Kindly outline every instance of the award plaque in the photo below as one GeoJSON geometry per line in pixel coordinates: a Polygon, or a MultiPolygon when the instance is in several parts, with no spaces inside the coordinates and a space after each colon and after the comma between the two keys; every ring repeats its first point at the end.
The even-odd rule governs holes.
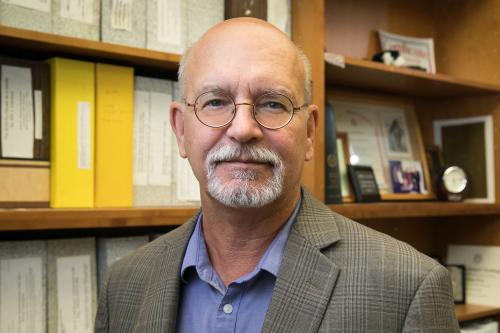
{"type": "Polygon", "coordinates": [[[372,167],[368,166],[354,165],[348,165],[348,172],[351,182],[355,196],[356,202],[376,202],[381,200],[381,198],[375,176],[372,167]]]}

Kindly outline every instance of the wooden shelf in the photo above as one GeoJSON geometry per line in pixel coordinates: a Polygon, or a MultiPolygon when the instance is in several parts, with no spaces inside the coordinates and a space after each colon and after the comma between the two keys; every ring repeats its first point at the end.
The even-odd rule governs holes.
{"type": "MultiPolygon", "coordinates": [[[[67,209],[0,209],[0,231],[46,230],[61,229],[121,228],[126,227],[171,226],[179,225],[195,214],[198,208],[194,207],[156,207],[152,208],[111,208],[67,209]]],[[[356,220],[419,217],[426,217],[476,215],[500,215],[500,204],[445,203],[441,202],[381,202],[383,203],[351,204],[328,205],[333,211],[356,220]]]]}
{"type": "Polygon", "coordinates": [[[144,68],[153,68],[172,72],[176,70],[180,59],[180,55],[106,43],[39,32],[3,26],[0,26],[0,48],[5,51],[12,49],[30,52],[36,54],[36,59],[43,59],[55,56],[68,56],[90,60],[111,61],[112,63],[133,66],[144,68]]]}
{"type": "Polygon", "coordinates": [[[480,305],[467,304],[463,305],[456,305],[455,308],[456,315],[459,322],[462,322],[477,319],[496,316],[500,316],[500,308],[496,307],[480,305]]]}
{"type": "Polygon", "coordinates": [[[173,226],[180,225],[197,212],[197,208],[193,207],[157,207],[153,208],[117,208],[73,209],[0,209],[0,231],[52,230],[57,229],[81,229],[104,228],[140,227],[157,226],[173,226]]]}
{"type": "Polygon", "coordinates": [[[345,57],[345,69],[328,63],[325,64],[325,80],[328,85],[333,85],[361,89],[367,89],[387,93],[411,96],[428,97],[471,96],[483,95],[500,93],[500,86],[471,81],[442,74],[432,74],[417,70],[388,66],[381,63],[345,57]]]}
{"type": "Polygon", "coordinates": [[[357,203],[347,204],[329,205],[331,210],[355,220],[372,219],[398,218],[419,217],[459,216],[494,215],[500,215],[500,204],[486,204],[464,203],[440,202],[412,202],[391,202],[369,203],[357,203]]]}

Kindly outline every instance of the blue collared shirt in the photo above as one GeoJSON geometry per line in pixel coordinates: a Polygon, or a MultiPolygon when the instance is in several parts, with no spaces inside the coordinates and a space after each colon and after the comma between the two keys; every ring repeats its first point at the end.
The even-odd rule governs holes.
{"type": "Polygon", "coordinates": [[[208,254],[201,225],[202,217],[201,212],[198,218],[195,229],[189,241],[181,268],[181,274],[182,286],[177,325],[177,333],[210,333],[243,332],[247,333],[260,332],[269,306],[275,282],[280,266],[285,246],[290,229],[296,218],[300,203],[300,199],[292,214],[272,242],[253,271],[230,283],[226,288],[211,263],[208,254]]]}

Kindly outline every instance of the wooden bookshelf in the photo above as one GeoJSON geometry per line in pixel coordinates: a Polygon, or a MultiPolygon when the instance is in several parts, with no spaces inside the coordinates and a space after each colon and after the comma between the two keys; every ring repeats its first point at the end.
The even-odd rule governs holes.
{"type": "Polygon", "coordinates": [[[407,202],[391,202],[369,203],[354,203],[333,205],[329,205],[331,210],[340,214],[356,220],[371,219],[400,218],[415,217],[432,217],[467,216],[471,216],[500,215],[500,204],[455,203],[451,202],[418,202],[411,201],[407,202]]]}
{"type": "Polygon", "coordinates": [[[110,228],[145,227],[162,226],[175,226],[183,224],[186,220],[196,214],[198,208],[194,207],[155,207],[153,208],[100,208],[78,209],[0,209],[0,231],[54,230],[57,229],[87,229],[110,228]]]}
{"type": "Polygon", "coordinates": [[[63,36],[52,34],[15,28],[3,26],[0,26],[0,47],[5,51],[11,49],[20,50],[35,55],[35,59],[43,59],[55,56],[62,56],[92,60],[109,61],[115,64],[119,64],[144,68],[154,68],[158,70],[171,72],[177,69],[180,59],[180,55],[107,43],[63,36]]]}
{"type": "Polygon", "coordinates": [[[345,69],[327,62],[325,64],[325,77],[327,85],[335,85],[352,88],[361,89],[408,96],[431,97],[472,96],[476,96],[500,93],[500,86],[467,80],[444,74],[432,74],[417,70],[384,65],[386,64],[370,61],[357,59],[350,57],[345,57],[345,69]]]}
{"type": "MultiPolygon", "coordinates": [[[[174,226],[182,224],[197,212],[198,207],[154,207],[152,208],[99,208],[77,209],[0,209],[0,231],[44,230],[59,229],[84,229],[107,228],[142,227],[155,226],[174,226]]],[[[419,217],[481,216],[493,216],[500,215],[500,204],[443,203],[439,202],[409,202],[387,203],[350,204],[329,205],[331,210],[355,220],[419,217]]]]}
{"type": "Polygon", "coordinates": [[[496,307],[480,305],[468,304],[463,305],[456,305],[455,308],[456,315],[459,322],[463,322],[471,320],[479,319],[489,317],[499,317],[500,320],[500,308],[496,307]]]}

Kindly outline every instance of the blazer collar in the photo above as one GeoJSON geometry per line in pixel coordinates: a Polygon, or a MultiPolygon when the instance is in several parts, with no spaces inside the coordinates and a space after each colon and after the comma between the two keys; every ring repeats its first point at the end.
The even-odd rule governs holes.
{"type": "Polygon", "coordinates": [[[180,227],[161,237],[157,241],[163,243],[159,245],[162,249],[160,256],[152,263],[152,267],[143,302],[139,316],[138,324],[135,328],[134,332],[175,332],[181,282],[180,281],[180,268],[189,239],[193,231],[197,219],[196,215],[180,227]]]}
{"type": "Polygon", "coordinates": [[[322,254],[321,250],[341,240],[334,216],[330,210],[314,198],[311,193],[304,189],[302,191],[303,197],[302,206],[289,236],[274,289],[270,305],[263,326],[262,332],[317,332],[331,297],[340,270],[329,258],[322,254]]]}

